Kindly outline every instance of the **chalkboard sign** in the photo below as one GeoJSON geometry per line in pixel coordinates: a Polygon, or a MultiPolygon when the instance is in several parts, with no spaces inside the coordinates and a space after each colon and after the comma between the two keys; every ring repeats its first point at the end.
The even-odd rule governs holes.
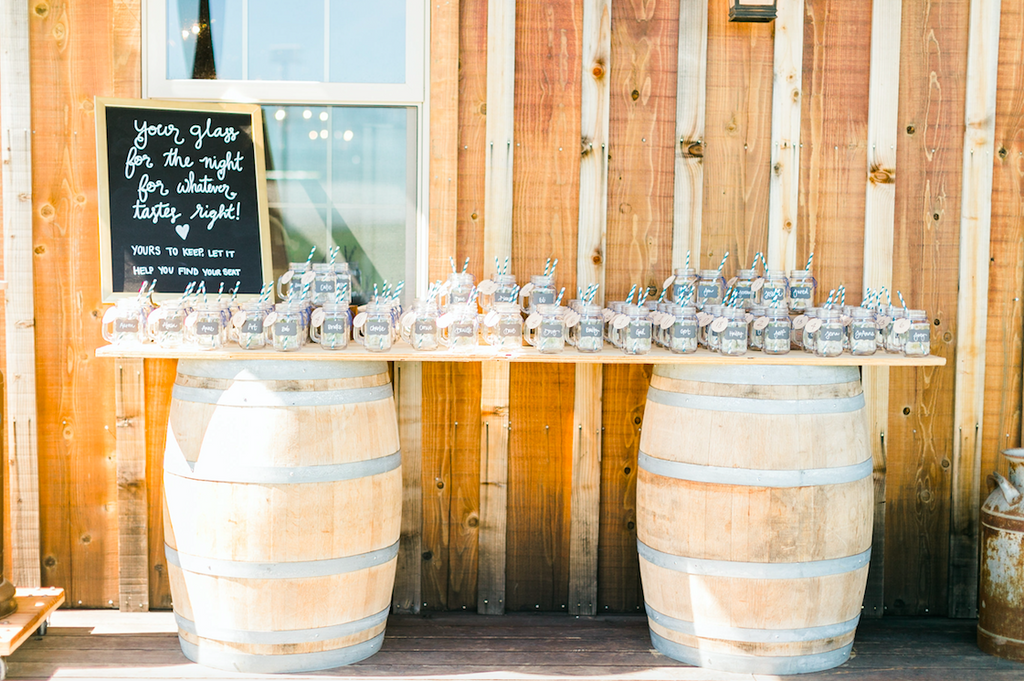
{"type": "Polygon", "coordinates": [[[156,280],[157,294],[180,294],[192,282],[205,282],[207,291],[233,290],[238,282],[240,295],[258,294],[263,283],[272,277],[261,110],[257,105],[96,98],[102,289],[105,301],[136,294],[144,281],[156,280]]]}

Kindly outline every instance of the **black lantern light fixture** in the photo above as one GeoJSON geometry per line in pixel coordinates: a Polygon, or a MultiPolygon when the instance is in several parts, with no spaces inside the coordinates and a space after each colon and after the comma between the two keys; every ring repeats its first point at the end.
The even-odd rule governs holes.
{"type": "Polygon", "coordinates": [[[777,0],[729,0],[729,21],[734,22],[772,22],[776,17],[777,11],[777,0]]]}

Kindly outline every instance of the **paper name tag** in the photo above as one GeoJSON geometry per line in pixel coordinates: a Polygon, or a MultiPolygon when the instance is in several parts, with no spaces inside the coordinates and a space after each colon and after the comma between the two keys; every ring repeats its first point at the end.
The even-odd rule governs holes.
{"type": "Polygon", "coordinates": [[[898,334],[902,334],[907,332],[910,328],[911,324],[910,320],[906,318],[901,318],[893,322],[893,331],[898,334]]]}
{"type": "Polygon", "coordinates": [[[479,293],[486,295],[490,295],[497,291],[498,287],[496,283],[491,280],[482,280],[477,286],[479,293]]]}
{"type": "Polygon", "coordinates": [[[578,324],[580,320],[580,315],[573,310],[569,310],[564,317],[564,321],[567,327],[571,328],[578,324]]]}
{"type": "Polygon", "coordinates": [[[102,321],[103,324],[107,324],[113,321],[117,314],[117,310],[116,306],[107,309],[103,316],[102,321]]]}
{"type": "Polygon", "coordinates": [[[366,322],[368,316],[366,312],[359,312],[353,320],[353,325],[357,327],[362,327],[366,322]]]}
{"type": "Polygon", "coordinates": [[[241,328],[245,321],[246,317],[245,312],[240,310],[232,316],[232,323],[235,328],[241,328]]]}
{"type": "Polygon", "coordinates": [[[541,314],[535,313],[528,316],[525,322],[525,326],[529,329],[533,329],[539,326],[541,322],[541,314]]]}
{"type": "Polygon", "coordinates": [[[714,316],[708,313],[702,311],[697,313],[698,323],[699,327],[704,327],[710,324],[715,319],[714,316]]]}
{"type": "Polygon", "coordinates": [[[668,329],[675,323],[675,319],[672,315],[664,314],[658,323],[658,326],[662,329],[668,329]]]}
{"type": "Polygon", "coordinates": [[[533,290],[535,288],[534,284],[531,282],[523,286],[520,291],[520,297],[524,297],[529,295],[533,290]]]}
{"type": "Polygon", "coordinates": [[[805,331],[809,333],[814,333],[820,329],[822,322],[820,319],[814,318],[807,321],[804,327],[805,331]]]}
{"type": "Polygon", "coordinates": [[[321,326],[326,316],[326,314],[322,308],[317,308],[311,313],[311,317],[310,321],[313,326],[321,326]]]}
{"type": "Polygon", "coordinates": [[[500,316],[498,312],[492,310],[486,314],[484,318],[484,322],[485,326],[489,327],[493,327],[499,322],[500,316]]]}
{"type": "Polygon", "coordinates": [[[265,328],[274,324],[278,318],[277,312],[270,312],[265,318],[263,324],[265,328]]]}
{"type": "Polygon", "coordinates": [[[194,327],[198,316],[198,312],[192,312],[187,316],[185,323],[188,328],[194,327]]]}
{"type": "Polygon", "coordinates": [[[291,281],[294,275],[294,271],[290,270],[281,275],[280,282],[282,285],[287,284],[291,281]]]}
{"type": "Polygon", "coordinates": [[[881,316],[876,319],[876,329],[882,329],[887,328],[888,324],[892,322],[892,318],[888,316],[881,316]]]}
{"type": "Polygon", "coordinates": [[[676,278],[674,274],[668,277],[663,283],[662,290],[666,289],[674,283],[676,278]]]}
{"type": "Polygon", "coordinates": [[[808,321],[808,317],[805,315],[799,315],[792,320],[792,327],[797,330],[802,329],[807,325],[808,321]]]}
{"type": "Polygon", "coordinates": [[[456,316],[451,313],[446,313],[437,318],[437,328],[446,328],[451,325],[456,316]]]}
{"type": "Polygon", "coordinates": [[[613,328],[620,330],[624,328],[629,324],[630,318],[626,315],[622,314],[618,314],[613,318],[612,323],[613,328]]]}
{"type": "Polygon", "coordinates": [[[752,292],[756,292],[760,290],[763,286],[765,282],[763,277],[758,277],[752,281],[750,288],[752,292]]]}
{"type": "Polygon", "coordinates": [[[766,328],[769,323],[769,318],[761,316],[755,319],[752,325],[755,330],[762,330],[766,328]]]}
{"type": "Polygon", "coordinates": [[[724,331],[728,325],[728,321],[725,317],[721,317],[714,319],[710,326],[711,331],[716,333],[720,333],[724,331]]]}

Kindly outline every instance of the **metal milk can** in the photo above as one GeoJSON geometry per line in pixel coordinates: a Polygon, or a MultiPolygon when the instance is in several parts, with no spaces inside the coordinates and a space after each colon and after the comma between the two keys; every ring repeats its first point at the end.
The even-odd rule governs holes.
{"type": "Polygon", "coordinates": [[[978,631],[977,636],[978,645],[985,652],[1008,659],[1024,661],[1024,449],[1016,448],[1002,451],[1009,463],[1009,481],[997,472],[987,478],[993,490],[981,508],[981,552],[978,631]]]}

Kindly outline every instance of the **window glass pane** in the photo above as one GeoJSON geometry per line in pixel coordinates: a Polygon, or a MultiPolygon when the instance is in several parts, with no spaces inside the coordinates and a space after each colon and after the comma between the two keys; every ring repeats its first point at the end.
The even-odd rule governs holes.
{"type": "Polygon", "coordinates": [[[406,0],[330,0],[330,81],[348,83],[405,83],[406,0]]]}
{"type": "Polygon", "coordinates": [[[324,81],[324,0],[248,0],[248,80],[324,81]]]}
{"type": "Polygon", "coordinates": [[[242,0],[167,0],[167,78],[172,79],[214,78],[238,80],[242,78],[242,0]],[[197,54],[199,67],[196,71],[197,54]]]}
{"type": "Polygon", "coordinates": [[[265,105],[268,193],[274,242],[283,245],[274,269],[283,269],[287,261],[304,261],[313,245],[317,247],[316,261],[322,261],[331,248],[338,245],[344,258],[358,277],[358,284],[353,286],[356,302],[366,302],[365,294],[388,279],[392,284],[412,276],[406,269],[407,253],[413,252],[414,189],[408,177],[416,162],[411,154],[412,117],[406,107],[326,107],[265,105]]]}

